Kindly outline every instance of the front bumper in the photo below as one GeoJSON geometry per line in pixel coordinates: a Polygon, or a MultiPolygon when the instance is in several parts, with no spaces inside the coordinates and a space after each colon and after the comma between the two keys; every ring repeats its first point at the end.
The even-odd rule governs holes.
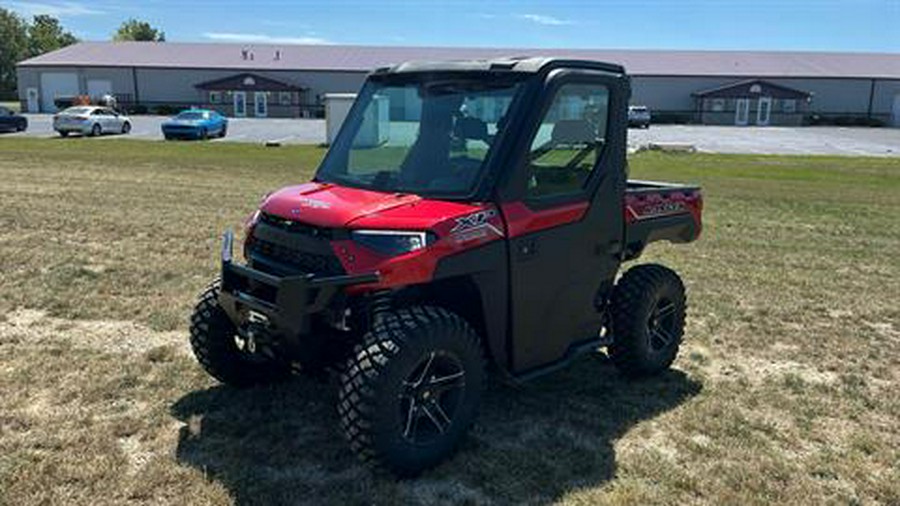
{"type": "Polygon", "coordinates": [[[353,285],[375,283],[380,279],[378,273],[319,277],[314,274],[306,274],[282,277],[269,274],[235,262],[232,255],[234,241],[232,232],[228,231],[223,238],[221,258],[222,269],[219,303],[237,327],[248,321],[250,311],[263,315],[266,319],[270,328],[277,334],[296,336],[310,333],[310,316],[327,308],[341,288],[353,285]]]}
{"type": "Polygon", "coordinates": [[[201,129],[196,127],[187,127],[165,128],[162,128],[163,135],[170,138],[191,139],[199,139],[201,136],[201,129]]]}

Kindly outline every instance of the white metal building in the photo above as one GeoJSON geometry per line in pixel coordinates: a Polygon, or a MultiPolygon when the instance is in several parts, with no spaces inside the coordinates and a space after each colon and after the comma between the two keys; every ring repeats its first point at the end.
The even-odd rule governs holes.
{"type": "Polygon", "coordinates": [[[111,92],[123,106],[152,111],[197,105],[214,108],[232,116],[297,117],[321,114],[323,94],[357,92],[368,70],[402,61],[489,58],[508,56],[562,56],[622,63],[633,77],[633,103],[650,106],[657,121],[747,125],[802,124],[825,120],[849,124],[880,123],[900,126],[900,54],[736,51],[578,50],[398,47],[127,42],[84,42],[21,62],[18,67],[19,97],[25,111],[54,112],[60,99],[81,95],[99,96],[111,92]]]}

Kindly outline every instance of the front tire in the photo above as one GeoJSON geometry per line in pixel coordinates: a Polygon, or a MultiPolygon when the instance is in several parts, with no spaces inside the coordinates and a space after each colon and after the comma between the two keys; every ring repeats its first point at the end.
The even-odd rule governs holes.
{"type": "Polygon", "coordinates": [[[220,283],[217,279],[200,295],[191,319],[190,332],[190,343],[195,356],[207,373],[223,383],[236,387],[246,387],[277,382],[288,378],[291,373],[290,364],[267,359],[250,354],[239,347],[237,330],[231,320],[219,304],[218,298],[220,283]]]}
{"type": "Polygon", "coordinates": [[[69,133],[68,131],[58,131],[59,135],[64,138],[67,137],[68,137],[69,133]]]}
{"type": "Polygon", "coordinates": [[[128,122],[124,122],[122,128],[122,132],[120,132],[124,135],[126,135],[130,133],[132,127],[130,123],[128,122]]]}
{"type": "Polygon", "coordinates": [[[475,419],[484,387],[485,365],[480,340],[464,319],[443,309],[434,307],[413,307],[385,313],[356,347],[341,376],[338,406],[341,426],[353,449],[362,460],[372,462],[400,476],[413,476],[436,465],[453,453],[475,419]]]}
{"type": "Polygon", "coordinates": [[[616,284],[612,297],[611,306],[613,325],[613,342],[609,348],[610,359],[624,375],[634,377],[646,376],[658,373],[668,368],[676,358],[683,335],[686,311],[686,296],[684,286],[678,275],[669,268],[655,264],[645,264],[629,269],[616,284]]]}

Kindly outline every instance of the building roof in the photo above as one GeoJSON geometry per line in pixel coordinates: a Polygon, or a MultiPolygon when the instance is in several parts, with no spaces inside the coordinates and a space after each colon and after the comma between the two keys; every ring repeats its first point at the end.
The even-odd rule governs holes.
{"type": "Polygon", "coordinates": [[[683,76],[786,77],[885,78],[900,79],[900,53],[775,52],[771,51],[691,51],[667,50],[546,49],[418,47],[332,45],[240,44],[155,42],[83,42],[21,62],[21,67],[44,66],[86,66],[191,68],[242,70],[317,70],[362,72],[407,61],[423,61],[496,58],[519,56],[550,56],[563,58],[595,60],[622,64],[631,75],[683,76]]]}
{"type": "Polygon", "coordinates": [[[755,79],[751,79],[727,84],[723,86],[692,93],[693,96],[703,98],[742,98],[763,95],[775,98],[798,99],[808,99],[811,95],[809,92],[803,91],[769,82],[764,80],[755,79]]]}
{"type": "Polygon", "coordinates": [[[263,91],[301,91],[307,89],[251,73],[242,73],[236,75],[205,82],[195,85],[196,88],[203,90],[224,91],[241,90],[252,91],[256,90],[263,91]]]}

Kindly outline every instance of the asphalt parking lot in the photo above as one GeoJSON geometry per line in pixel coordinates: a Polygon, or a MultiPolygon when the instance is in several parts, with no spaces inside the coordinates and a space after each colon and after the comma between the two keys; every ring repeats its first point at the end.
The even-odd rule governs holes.
{"type": "MultiPolygon", "coordinates": [[[[701,152],[759,154],[900,156],[900,128],[796,127],[749,127],[715,126],[654,125],[648,130],[629,129],[629,147],[636,148],[653,143],[691,145],[701,152]]],[[[227,138],[213,140],[209,142],[246,142],[257,143],[275,141],[285,144],[319,144],[325,141],[325,121],[316,119],[230,118],[227,138]]],[[[159,125],[167,118],[159,116],[133,116],[132,120],[133,128],[129,138],[159,141],[163,140],[159,125]]],[[[50,114],[28,115],[29,127],[27,132],[15,134],[3,134],[0,138],[21,136],[38,137],[54,137],[50,114]]],[[[101,139],[116,138],[121,136],[106,136],[101,139]]]]}
{"type": "MultiPolygon", "coordinates": [[[[224,139],[214,139],[209,142],[220,142],[224,141],[260,143],[270,141],[275,141],[285,144],[318,144],[325,141],[326,133],[324,120],[307,119],[253,118],[229,118],[228,136],[224,139]]],[[[161,116],[131,116],[132,132],[126,137],[144,140],[163,141],[160,124],[168,118],[161,116]]],[[[29,127],[26,132],[15,134],[6,134],[2,137],[26,136],[31,137],[57,137],[52,128],[52,115],[46,114],[27,115],[29,127]]],[[[124,137],[117,135],[102,136],[100,139],[119,138],[124,137]]]]}
{"type": "Polygon", "coordinates": [[[647,130],[629,129],[629,146],[634,148],[651,143],[691,144],[700,152],[747,154],[830,155],[883,156],[900,156],[900,128],[828,127],[751,127],[717,126],[654,125],[647,130]]]}

